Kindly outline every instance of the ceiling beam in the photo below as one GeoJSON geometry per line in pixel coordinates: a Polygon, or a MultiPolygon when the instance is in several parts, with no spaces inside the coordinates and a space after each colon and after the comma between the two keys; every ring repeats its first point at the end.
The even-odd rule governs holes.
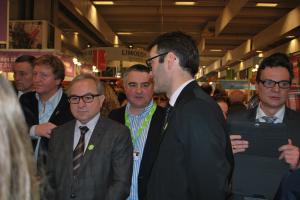
{"type": "Polygon", "coordinates": [[[105,44],[109,46],[113,46],[114,45],[115,37],[116,36],[112,30],[105,21],[94,5],[92,4],[90,0],[60,0],[60,3],[63,5],[73,13],[81,21],[91,30],[96,34],[97,34],[105,44]]]}
{"type": "Polygon", "coordinates": [[[270,26],[265,29],[255,36],[253,38],[253,42],[252,47],[253,45],[253,50],[258,50],[274,42],[284,35],[285,34],[294,29],[300,26],[300,20],[299,22],[300,16],[300,6],[298,6],[283,17],[270,26]]]}
{"type": "Polygon", "coordinates": [[[247,0],[230,0],[229,2],[221,13],[217,20],[216,19],[215,31],[215,35],[219,35],[230,22],[240,11],[243,6],[249,1],[247,0]]]}
{"type": "MultiPolygon", "coordinates": [[[[296,28],[300,26],[300,21],[298,20],[300,17],[300,5],[274,23],[259,33],[255,35],[252,39],[250,39],[243,43],[238,47],[232,50],[228,51],[225,55],[221,60],[222,65],[221,68],[225,67],[226,65],[230,65],[248,57],[256,51],[264,48],[280,39],[283,35],[296,28]]],[[[208,72],[211,70],[215,70],[215,65],[208,66],[208,72]]]]}

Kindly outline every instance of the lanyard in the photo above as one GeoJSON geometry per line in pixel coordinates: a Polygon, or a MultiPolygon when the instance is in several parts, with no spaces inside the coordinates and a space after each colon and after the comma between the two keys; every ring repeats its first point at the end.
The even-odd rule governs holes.
{"type": "Polygon", "coordinates": [[[131,127],[129,119],[128,112],[125,112],[125,125],[130,129],[132,141],[134,145],[135,143],[135,142],[140,136],[145,128],[148,124],[152,117],[156,109],[157,105],[154,103],[151,108],[149,113],[148,114],[144,119],[142,123],[137,132],[137,133],[136,137],[133,136],[131,127]]]}

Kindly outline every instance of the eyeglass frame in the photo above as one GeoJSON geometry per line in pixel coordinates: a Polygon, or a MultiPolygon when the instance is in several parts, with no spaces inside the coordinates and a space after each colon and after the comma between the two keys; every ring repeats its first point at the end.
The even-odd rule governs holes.
{"type": "Polygon", "coordinates": [[[165,52],[160,54],[159,54],[153,57],[146,59],[145,63],[146,63],[147,66],[151,69],[152,69],[151,62],[152,60],[158,57],[164,56],[168,54],[170,52],[165,52]]]}
{"type": "Polygon", "coordinates": [[[291,81],[286,80],[276,81],[269,79],[265,79],[267,80],[260,80],[258,81],[262,83],[264,87],[269,88],[274,88],[276,85],[277,84],[279,88],[284,89],[289,89],[291,86],[291,81]],[[283,83],[288,83],[288,87],[282,87],[280,84],[283,83]],[[266,85],[267,81],[268,82],[274,86],[270,86],[272,87],[266,85]]]}
{"type": "Polygon", "coordinates": [[[102,96],[99,94],[86,94],[81,96],[73,95],[69,96],[68,99],[69,103],[72,104],[79,104],[81,98],[84,103],[89,103],[93,102],[95,97],[102,96]],[[78,98],[78,102],[76,103],[71,100],[74,96],[75,97],[78,98]],[[85,97],[91,97],[91,100],[85,100],[85,97]]]}

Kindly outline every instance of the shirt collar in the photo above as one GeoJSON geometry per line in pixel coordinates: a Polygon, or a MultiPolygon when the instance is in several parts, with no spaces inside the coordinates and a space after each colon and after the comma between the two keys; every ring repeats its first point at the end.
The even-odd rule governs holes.
{"type": "MultiPolygon", "coordinates": [[[[285,107],[284,105],[275,113],[274,117],[276,117],[276,119],[274,123],[282,123],[283,121],[285,111],[285,107]]],[[[259,106],[257,108],[256,120],[259,120],[260,121],[262,117],[267,116],[261,108],[261,104],[259,104],[259,106]]]]}
{"type": "Polygon", "coordinates": [[[179,87],[175,90],[175,91],[171,96],[169,102],[170,105],[173,106],[174,106],[177,99],[181,92],[184,88],[184,87],[190,83],[191,82],[195,80],[193,79],[191,79],[185,82],[179,87]]]}
{"type": "Polygon", "coordinates": [[[80,126],[86,126],[88,127],[90,132],[94,132],[93,131],[100,117],[100,112],[94,116],[90,121],[85,124],[81,123],[80,121],[76,120],[76,126],[75,124],[76,129],[79,129],[80,126]]]}
{"type": "MultiPolygon", "coordinates": [[[[45,103],[45,104],[54,105],[56,105],[52,107],[56,107],[56,106],[60,100],[63,92],[62,88],[59,88],[54,95],[49,98],[45,103]]],[[[35,93],[36,97],[36,99],[39,101],[37,102],[42,102],[40,97],[38,93],[35,93]]]]}
{"type": "Polygon", "coordinates": [[[142,116],[149,113],[154,103],[152,98],[152,100],[150,102],[144,109],[140,114],[136,115],[132,115],[129,111],[130,106],[131,106],[130,102],[127,103],[125,113],[126,111],[129,115],[130,116],[142,116]]]}

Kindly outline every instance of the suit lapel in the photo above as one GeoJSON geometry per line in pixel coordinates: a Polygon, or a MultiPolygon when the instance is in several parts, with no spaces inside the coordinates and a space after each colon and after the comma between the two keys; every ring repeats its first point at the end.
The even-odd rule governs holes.
{"type": "Polygon", "coordinates": [[[76,121],[74,119],[73,121],[65,130],[65,134],[63,133],[64,136],[63,139],[65,143],[65,144],[63,148],[62,153],[66,154],[64,156],[65,163],[70,163],[72,164],[68,166],[70,166],[68,170],[67,168],[68,173],[73,174],[73,149],[75,125],[76,121]]]}
{"type": "Polygon", "coordinates": [[[257,107],[254,108],[250,110],[249,111],[248,113],[247,111],[247,115],[248,121],[252,122],[256,122],[256,119],[257,107]]]}
{"type": "Polygon", "coordinates": [[[66,100],[67,98],[65,93],[63,93],[61,98],[58,104],[52,114],[49,120],[49,122],[53,122],[51,123],[58,124],[55,122],[59,120],[57,118],[60,114],[60,112],[65,112],[61,109],[67,108],[69,106],[67,100],[66,100]]]}

